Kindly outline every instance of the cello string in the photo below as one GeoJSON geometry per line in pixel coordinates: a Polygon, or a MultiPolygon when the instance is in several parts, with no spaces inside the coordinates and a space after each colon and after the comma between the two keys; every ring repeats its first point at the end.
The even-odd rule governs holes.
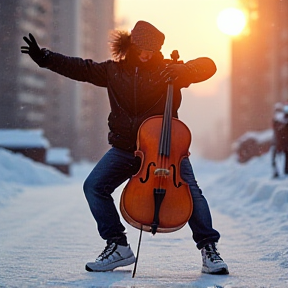
{"type": "Polygon", "coordinates": [[[167,99],[167,106],[166,117],[165,142],[165,156],[167,156],[167,158],[170,154],[170,150],[171,132],[171,114],[172,108],[171,104],[173,97],[172,92],[171,94],[172,84],[170,83],[168,84],[167,99]]]}
{"type": "Polygon", "coordinates": [[[168,85],[167,105],[167,117],[166,121],[165,142],[165,155],[168,157],[170,155],[171,141],[171,133],[172,115],[173,96],[173,86],[170,82],[168,85]]]}
{"type": "Polygon", "coordinates": [[[162,121],[162,127],[160,141],[159,150],[159,154],[162,155],[166,155],[167,157],[167,146],[166,148],[167,143],[167,139],[168,135],[167,136],[168,131],[167,131],[169,127],[166,126],[169,125],[168,121],[170,114],[169,112],[170,108],[170,100],[169,89],[170,91],[169,85],[170,85],[169,83],[167,89],[167,93],[166,100],[165,109],[162,121]]]}

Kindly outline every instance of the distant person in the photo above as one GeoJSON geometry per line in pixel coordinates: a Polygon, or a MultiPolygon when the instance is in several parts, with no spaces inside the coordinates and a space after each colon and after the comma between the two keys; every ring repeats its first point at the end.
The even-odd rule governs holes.
{"type": "MultiPolygon", "coordinates": [[[[84,192],[97,225],[100,236],[106,241],[107,246],[94,262],[86,263],[86,270],[95,272],[112,270],[117,267],[129,265],[135,262],[135,258],[126,237],[125,228],[122,224],[111,195],[115,189],[139,170],[140,166],[140,158],[135,157],[137,131],[142,122],[151,116],[163,115],[166,101],[168,79],[174,79],[173,117],[179,118],[177,112],[181,102],[181,88],[187,87],[191,84],[204,81],[213,76],[216,71],[216,66],[211,59],[203,57],[180,64],[173,64],[167,65],[160,51],[165,39],[165,35],[148,22],[138,21],[131,32],[115,31],[112,35],[111,47],[114,60],[108,60],[100,63],[75,57],[69,57],[44,49],[40,49],[36,41],[32,35],[23,38],[28,46],[21,46],[21,52],[28,54],[41,67],[49,69],[57,73],[78,81],[88,82],[107,89],[111,110],[108,120],[110,130],[108,138],[112,147],[97,164],[84,183],[84,192]]],[[[192,231],[194,240],[198,249],[201,250],[203,262],[202,272],[216,274],[228,274],[228,268],[215,247],[221,235],[212,226],[212,221],[208,205],[195,179],[193,170],[189,160],[186,156],[181,163],[181,178],[189,184],[194,206],[193,213],[188,223],[192,231]]],[[[96,240],[91,238],[88,242],[92,243],[96,240]]],[[[177,252],[170,256],[177,257],[177,252]]]]}
{"type": "Polygon", "coordinates": [[[279,102],[274,105],[276,106],[275,107],[273,121],[274,142],[272,153],[272,157],[273,177],[275,178],[279,177],[279,172],[277,166],[277,155],[278,155],[283,153],[285,157],[284,168],[284,174],[288,176],[288,104],[284,104],[279,102]]]}

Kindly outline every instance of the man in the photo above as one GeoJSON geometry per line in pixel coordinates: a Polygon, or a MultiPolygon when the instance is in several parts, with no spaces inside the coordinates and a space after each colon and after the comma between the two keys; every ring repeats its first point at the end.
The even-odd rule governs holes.
{"type": "MultiPolygon", "coordinates": [[[[172,116],[178,118],[177,112],[181,102],[181,94],[180,89],[194,83],[200,82],[208,79],[216,72],[216,66],[212,60],[204,57],[189,61],[187,63],[167,65],[160,51],[165,39],[165,35],[148,22],[138,21],[131,32],[114,31],[111,43],[111,48],[114,59],[99,63],[74,57],[69,57],[40,48],[32,35],[23,38],[28,45],[20,47],[22,52],[28,54],[38,65],[75,80],[92,83],[97,86],[106,87],[111,107],[111,112],[108,118],[108,123],[110,130],[108,138],[112,147],[97,164],[85,181],[83,189],[91,211],[96,222],[100,236],[106,241],[107,245],[103,252],[98,256],[95,262],[86,263],[86,271],[108,271],[120,266],[130,265],[136,261],[125,234],[125,228],[122,224],[111,195],[116,188],[139,170],[140,166],[139,158],[135,157],[137,131],[142,122],[149,117],[156,115],[163,115],[166,100],[167,86],[167,79],[174,79],[173,111],[172,116]]],[[[203,264],[202,273],[228,274],[228,267],[217,251],[216,244],[221,236],[212,226],[212,222],[208,204],[196,182],[191,164],[187,157],[181,163],[181,178],[188,183],[192,195],[194,209],[188,223],[193,233],[193,238],[202,254],[203,264]]]]}

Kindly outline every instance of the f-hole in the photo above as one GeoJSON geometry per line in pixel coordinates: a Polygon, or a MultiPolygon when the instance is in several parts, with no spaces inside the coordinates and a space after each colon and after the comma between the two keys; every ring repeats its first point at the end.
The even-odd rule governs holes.
{"type": "Polygon", "coordinates": [[[176,168],[174,164],[171,165],[171,166],[173,169],[173,183],[176,188],[180,188],[178,187],[182,186],[182,184],[180,181],[177,185],[176,180],[176,168]]]}
{"type": "Polygon", "coordinates": [[[150,167],[151,165],[155,166],[157,165],[153,162],[150,162],[148,166],[147,165],[146,178],[145,177],[144,181],[142,177],[139,179],[141,183],[144,183],[148,181],[150,174],[150,167]]]}

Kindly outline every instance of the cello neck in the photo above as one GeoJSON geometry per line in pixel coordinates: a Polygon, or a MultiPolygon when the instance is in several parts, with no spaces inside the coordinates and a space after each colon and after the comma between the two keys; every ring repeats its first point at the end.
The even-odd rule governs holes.
{"type": "Polygon", "coordinates": [[[171,141],[171,131],[172,117],[173,97],[173,86],[172,82],[169,82],[168,85],[167,91],[167,95],[165,109],[163,117],[162,127],[160,140],[159,147],[159,155],[169,157],[170,153],[171,141]]]}

